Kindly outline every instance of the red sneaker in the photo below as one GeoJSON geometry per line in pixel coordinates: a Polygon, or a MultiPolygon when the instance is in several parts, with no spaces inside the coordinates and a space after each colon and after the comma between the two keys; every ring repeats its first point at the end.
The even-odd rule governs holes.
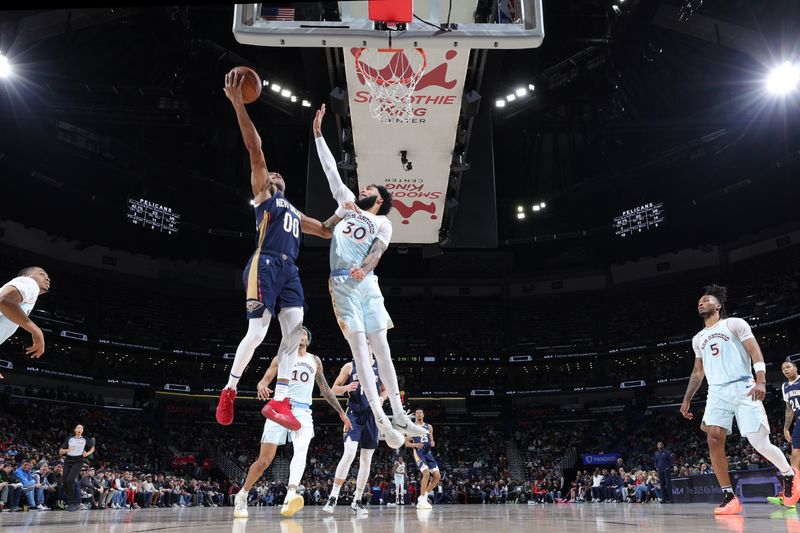
{"type": "Polygon", "coordinates": [[[735,497],[729,500],[725,499],[724,498],[722,503],[716,508],[714,510],[715,515],[727,515],[738,514],[742,512],[742,507],[740,502],[737,497],[735,497]]]}
{"type": "Polygon", "coordinates": [[[266,418],[292,431],[298,431],[301,427],[301,423],[296,419],[291,410],[290,400],[287,396],[284,400],[278,401],[274,399],[268,402],[262,409],[262,415],[266,418]]]}
{"type": "Polygon", "coordinates": [[[783,506],[790,507],[796,504],[800,498],[800,472],[796,468],[792,467],[793,472],[793,476],[788,477],[784,477],[784,485],[783,506]]]}
{"type": "Polygon", "coordinates": [[[234,402],[237,392],[231,388],[226,387],[221,392],[216,411],[216,419],[219,424],[226,426],[232,424],[234,417],[234,402]]]}

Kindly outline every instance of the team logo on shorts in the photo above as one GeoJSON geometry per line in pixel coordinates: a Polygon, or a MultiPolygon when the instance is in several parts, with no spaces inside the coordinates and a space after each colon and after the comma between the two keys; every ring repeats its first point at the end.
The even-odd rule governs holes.
{"type": "Polygon", "coordinates": [[[262,302],[256,299],[247,299],[245,305],[248,312],[254,312],[262,308],[264,305],[262,302]]]}

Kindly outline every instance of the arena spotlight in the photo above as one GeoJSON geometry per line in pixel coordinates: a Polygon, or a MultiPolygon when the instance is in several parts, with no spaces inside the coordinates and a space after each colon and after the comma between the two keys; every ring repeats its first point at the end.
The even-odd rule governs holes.
{"type": "Polygon", "coordinates": [[[495,103],[496,105],[496,107],[500,108],[505,107],[506,103],[505,100],[501,99],[497,99],[495,103]]]}
{"type": "Polygon", "coordinates": [[[531,83],[531,84],[528,85],[528,90],[532,92],[535,90],[535,85],[531,83]]]}
{"type": "Polygon", "coordinates": [[[0,77],[6,78],[10,76],[12,72],[11,65],[7,57],[0,53],[0,77]]]}
{"type": "Polygon", "coordinates": [[[771,70],[766,82],[768,91],[774,94],[786,94],[797,89],[800,82],[800,67],[787,61],[771,70]]]}
{"type": "Polygon", "coordinates": [[[526,214],[523,212],[518,212],[516,215],[517,219],[519,220],[523,220],[526,218],[526,214]]]}
{"type": "Polygon", "coordinates": [[[281,86],[277,84],[273,83],[271,86],[272,91],[277,92],[279,93],[281,90],[281,86]]]}
{"type": "Polygon", "coordinates": [[[286,97],[288,98],[292,96],[292,92],[287,89],[283,89],[280,94],[282,95],[280,96],[286,97]]]}
{"type": "Polygon", "coordinates": [[[295,102],[297,102],[297,97],[293,95],[290,97],[290,101],[294,103],[295,102]]]}
{"type": "Polygon", "coordinates": [[[517,212],[520,213],[524,213],[524,207],[520,205],[518,206],[517,207],[517,212]]]}
{"type": "Polygon", "coordinates": [[[307,100],[302,100],[301,104],[303,108],[304,107],[311,107],[311,102],[307,100]]]}
{"type": "Polygon", "coordinates": [[[546,203],[544,202],[540,202],[539,207],[540,205],[540,208],[544,209],[546,207],[546,203]]]}
{"type": "Polygon", "coordinates": [[[251,206],[255,206],[255,200],[250,198],[249,203],[251,206]]]}
{"type": "Polygon", "coordinates": [[[527,89],[521,87],[515,90],[515,93],[517,97],[522,97],[526,95],[527,93],[527,89]]]}
{"type": "Polygon", "coordinates": [[[535,212],[537,212],[541,210],[541,209],[540,205],[536,204],[532,206],[532,210],[535,212]]]}
{"type": "Polygon", "coordinates": [[[516,97],[513,93],[506,96],[506,100],[509,102],[516,100],[516,97]]]}

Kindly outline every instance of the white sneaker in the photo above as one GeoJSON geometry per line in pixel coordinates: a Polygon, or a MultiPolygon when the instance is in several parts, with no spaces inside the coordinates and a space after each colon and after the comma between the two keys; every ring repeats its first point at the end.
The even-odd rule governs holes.
{"type": "Polygon", "coordinates": [[[355,501],[351,503],[351,510],[358,516],[364,516],[368,515],[368,511],[367,507],[363,505],[360,501],[358,502],[355,501]]]}
{"type": "Polygon", "coordinates": [[[419,499],[416,505],[416,508],[420,510],[431,510],[432,506],[427,499],[428,498],[419,498],[419,499]]]}
{"type": "Polygon", "coordinates": [[[281,509],[280,514],[285,517],[291,517],[302,509],[304,505],[304,500],[302,496],[296,493],[291,496],[287,496],[281,509]]]}
{"type": "Polygon", "coordinates": [[[393,428],[387,416],[376,420],[376,424],[380,431],[383,432],[387,445],[394,449],[400,449],[405,443],[405,438],[402,433],[393,428]]]}
{"type": "Polygon", "coordinates": [[[235,504],[234,517],[237,518],[248,518],[248,513],[247,504],[248,492],[240,491],[236,494],[234,504],[235,504]]]}
{"type": "Polygon", "coordinates": [[[428,435],[429,431],[423,427],[416,424],[406,413],[401,413],[403,414],[393,416],[392,421],[392,427],[400,432],[407,437],[420,437],[428,435]]]}
{"type": "Polygon", "coordinates": [[[391,502],[387,504],[387,507],[396,507],[397,505],[398,504],[394,503],[391,502]]]}
{"type": "Polygon", "coordinates": [[[337,502],[338,498],[336,497],[330,497],[327,502],[323,508],[323,511],[329,513],[333,513],[335,509],[337,502]]]}

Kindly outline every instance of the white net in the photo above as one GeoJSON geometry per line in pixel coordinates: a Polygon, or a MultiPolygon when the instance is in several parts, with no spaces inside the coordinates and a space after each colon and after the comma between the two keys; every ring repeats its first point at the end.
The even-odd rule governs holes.
{"type": "Polygon", "coordinates": [[[362,48],[357,51],[355,58],[355,71],[370,91],[370,112],[375,119],[383,121],[412,118],[413,114],[413,93],[425,70],[426,64],[425,52],[420,48],[405,49],[385,48],[362,48]]]}

